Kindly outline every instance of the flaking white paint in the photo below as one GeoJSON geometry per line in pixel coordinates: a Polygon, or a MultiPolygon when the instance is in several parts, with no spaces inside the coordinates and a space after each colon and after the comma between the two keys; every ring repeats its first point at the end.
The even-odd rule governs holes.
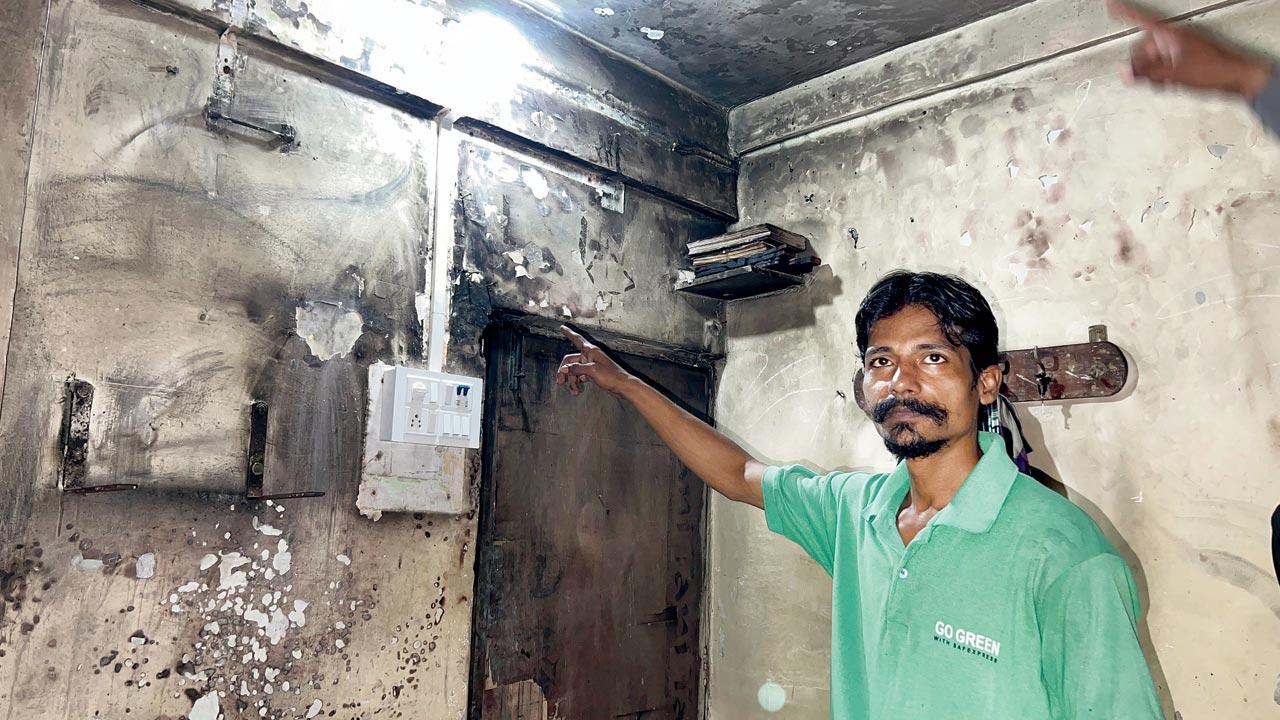
{"type": "MultiPolygon", "coordinates": [[[[1267,470],[1280,462],[1280,341],[1274,305],[1280,296],[1280,246],[1266,239],[1280,232],[1276,171],[1280,166],[1280,140],[1264,131],[1243,104],[1218,98],[1124,87],[1116,74],[1128,42],[1117,40],[754,151],[743,161],[739,192],[742,225],[769,221],[809,236],[831,273],[800,293],[729,307],[729,353],[716,398],[719,425],[766,462],[800,461],[820,469],[885,469],[893,465],[874,429],[852,402],[850,379],[858,367],[852,324],[859,301],[878,275],[898,267],[958,272],[992,300],[1007,348],[1085,341],[1089,324],[1106,323],[1113,340],[1129,351],[1140,381],[1121,401],[1022,409],[1035,452],[1030,460],[1067,483],[1072,499],[1093,515],[1136,572],[1144,607],[1141,635],[1168,715],[1248,720],[1273,703],[1280,653],[1258,640],[1280,632],[1280,605],[1270,570],[1268,517],[1277,500],[1267,470]],[[937,147],[954,144],[955,174],[936,173],[937,147]],[[984,130],[969,137],[959,130],[964,119],[976,116],[984,130]],[[863,242],[849,243],[847,229],[856,225],[863,242]],[[1226,154],[1205,150],[1209,142],[1231,150],[1226,154]],[[830,203],[804,203],[811,192],[830,203]],[[1048,143],[1045,129],[1064,129],[1048,143]]],[[[764,674],[789,690],[787,717],[825,719],[829,684],[830,580],[798,548],[767,532],[759,512],[716,497],[709,508],[710,720],[765,718],[757,696],[764,674]]],[[[1094,10],[1078,17],[1075,3],[1050,1],[984,23],[985,38],[1023,38],[1029,15],[1061,33],[1057,46],[1100,24],[1094,10]]],[[[1246,2],[1208,14],[1205,23],[1248,44],[1279,51],[1280,5],[1246,2]]],[[[925,63],[918,77],[904,79],[903,92],[936,72],[929,59],[955,50],[941,38],[896,55],[895,64],[925,63]]],[[[774,106],[760,100],[747,114],[768,117],[803,93],[790,92],[774,106]]],[[[988,48],[992,61],[1029,51],[1009,45],[988,48]]],[[[876,71],[851,69],[854,78],[876,71]]]]}

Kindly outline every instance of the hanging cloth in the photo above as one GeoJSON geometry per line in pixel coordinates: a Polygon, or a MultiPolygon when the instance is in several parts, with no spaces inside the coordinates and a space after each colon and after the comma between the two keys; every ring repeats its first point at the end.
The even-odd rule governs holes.
{"type": "Polygon", "coordinates": [[[1022,426],[1013,405],[1005,395],[999,394],[995,403],[985,406],[980,423],[980,430],[1001,435],[1004,439],[1008,453],[1022,473],[1029,474],[1030,464],[1027,456],[1033,449],[1023,433],[1022,426]]]}

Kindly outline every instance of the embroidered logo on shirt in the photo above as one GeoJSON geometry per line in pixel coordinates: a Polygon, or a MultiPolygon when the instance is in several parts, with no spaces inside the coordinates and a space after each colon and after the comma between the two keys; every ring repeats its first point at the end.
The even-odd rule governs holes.
{"type": "Polygon", "coordinates": [[[1000,652],[1001,644],[992,638],[961,628],[957,628],[945,621],[939,620],[935,625],[935,640],[955,649],[983,658],[993,663],[997,663],[1000,652]]]}

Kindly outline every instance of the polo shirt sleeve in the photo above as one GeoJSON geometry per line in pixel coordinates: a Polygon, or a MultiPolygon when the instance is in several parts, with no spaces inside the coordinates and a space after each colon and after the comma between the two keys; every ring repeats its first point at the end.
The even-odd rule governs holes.
{"type": "Polygon", "coordinates": [[[1253,103],[1253,108],[1263,123],[1275,134],[1280,135],[1280,69],[1276,69],[1272,74],[1266,87],[1255,99],[1253,103]]]}
{"type": "Polygon", "coordinates": [[[803,466],[793,465],[782,467],[771,467],[766,470],[762,482],[765,516],[769,529],[795,542],[830,575],[833,571],[835,542],[840,494],[850,473],[832,473],[822,476],[803,466]]]}
{"type": "Polygon", "coordinates": [[[1042,677],[1050,698],[1051,716],[1054,720],[1097,720],[1101,718],[1124,718],[1128,720],[1159,720],[1163,717],[1148,666],[1139,643],[1136,629],[1139,607],[1134,581],[1123,559],[1113,554],[1102,554],[1078,564],[1053,581],[1042,597],[1039,606],[1042,646],[1042,677]]]}

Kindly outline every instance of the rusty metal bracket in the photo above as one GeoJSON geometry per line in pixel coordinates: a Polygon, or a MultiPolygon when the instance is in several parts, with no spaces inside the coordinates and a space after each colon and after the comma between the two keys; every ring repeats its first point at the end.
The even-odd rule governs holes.
{"type": "Polygon", "coordinates": [[[263,489],[267,468],[267,441],[269,406],[265,400],[255,400],[250,405],[250,434],[246,460],[246,498],[255,501],[297,499],[322,497],[326,494],[320,491],[271,494],[266,494],[263,489]]]}
{"type": "Polygon", "coordinates": [[[261,499],[263,495],[263,486],[266,467],[266,446],[268,411],[268,404],[262,400],[254,400],[250,406],[250,432],[246,463],[246,497],[253,499],[261,499]]]}
{"type": "Polygon", "coordinates": [[[1093,400],[1110,398],[1121,392],[1129,380],[1129,362],[1122,350],[1106,339],[1106,326],[1092,326],[1090,330],[1090,342],[1077,344],[1009,351],[1002,353],[1002,369],[1004,376],[1003,394],[1014,403],[1074,400],[1093,400]]]}
{"type": "Polygon", "coordinates": [[[304,491],[306,492],[284,493],[266,495],[250,496],[246,499],[253,501],[267,501],[265,500],[277,501],[299,499],[320,498],[325,496],[325,493],[320,491],[304,491]]]}
{"type": "Polygon", "coordinates": [[[268,143],[278,144],[279,151],[284,152],[297,148],[299,144],[297,128],[289,123],[258,120],[238,116],[230,111],[236,94],[236,78],[245,65],[245,57],[239,52],[236,32],[230,28],[220,36],[213,91],[207,102],[204,115],[207,127],[212,131],[226,131],[233,128],[247,129],[268,136],[268,143]]]}
{"type": "Polygon", "coordinates": [[[64,491],[79,489],[84,486],[87,470],[87,461],[91,415],[94,395],[94,386],[90,383],[71,376],[64,384],[63,413],[60,436],[61,459],[60,476],[60,485],[64,491]]]}
{"type": "Polygon", "coordinates": [[[71,376],[64,383],[63,414],[59,440],[61,455],[59,474],[59,484],[63,492],[71,494],[90,494],[135,489],[138,485],[130,483],[118,483],[90,486],[85,485],[88,469],[89,434],[95,389],[91,383],[71,376]]]}
{"type": "Polygon", "coordinates": [[[283,123],[256,122],[229,116],[211,104],[206,110],[206,119],[210,126],[215,128],[222,124],[228,124],[262,133],[271,136],[280,143],[280,150],[284,152],[298,147],[298,132],[291,124],[283,123]]]}

